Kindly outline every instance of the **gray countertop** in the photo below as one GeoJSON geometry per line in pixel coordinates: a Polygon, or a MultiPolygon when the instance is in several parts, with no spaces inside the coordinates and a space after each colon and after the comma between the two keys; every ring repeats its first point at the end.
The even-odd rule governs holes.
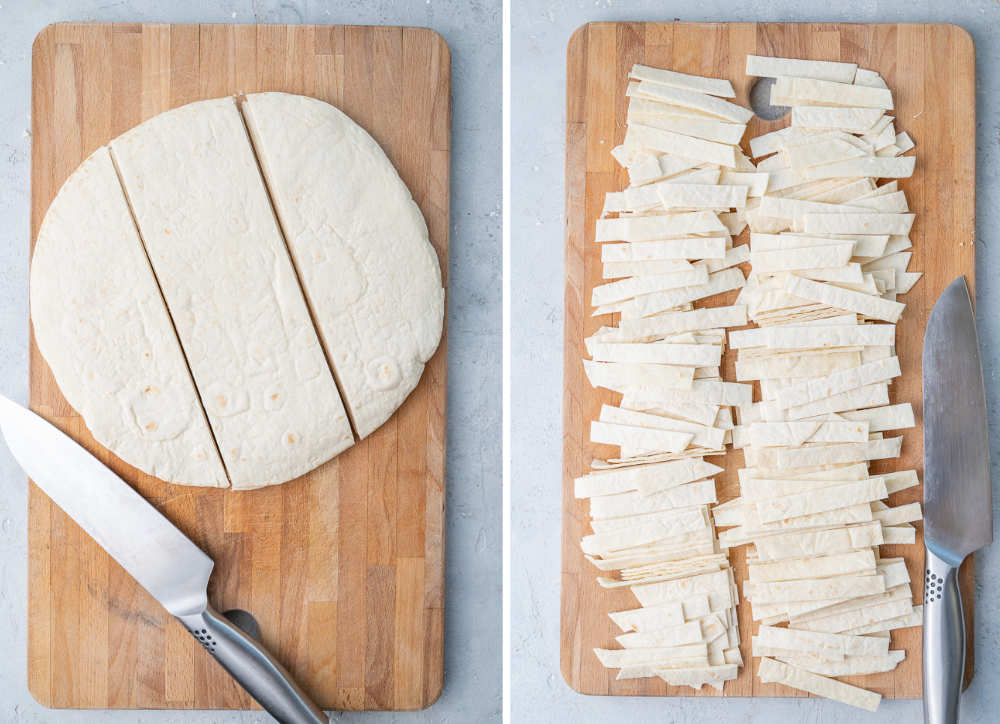
{"type": "MultiPolygon", "coordinates": [[[[396,0],[329,2],[282,0],[184,0],[45,2],[38,0],[0,0],[0,203],[0,392],[22,402],[27,400],[27,285],[29,224],[30,60],[32,39],[47,23],[72,21],[369,24],[426,26],[441,32],[452,50],[452,165],[447,482],[447,587],[445,685],[440,700],[422,713],[351,713],[333,716],[335,721],[474,722],[499,720],[500,694],[500,318],[500,9],[498,0],[396,0]]],[[[26,599],[26,490],[21,473],[4,445],[0,445],[0,649],[0,724],[47,722],[176,724],[243,723],[273,721],[261,712],[158,712],[52,711],[39,706],[27,692],[24,627],[26,599]]]]}
{"type": "MultiPolygon", "coordinates": [[[[680,698],[676,699],[584,697],[569,689],[559,671],[559,626],[564,164],[565,49],[572,31],[583,23],[601,20],[939,22],[957,23],[970,31],[977,45],[977,133],[978,171],[977,297],[984,370],[991,411],[991,432],[1000,422],[1000,265],[1000,244],[996,237],[1000,183],[996,177],[1000,135],[1000,4],[992,0],[860,0],[840,3],[815,0],[600,0],[547,1],[512,0],[512,225],[511,229],[512,409],[512,681],[514,722],[696,722],[733,723],[921,721],[921,704],[914,701],[888,701],[873,715],[823,700],[680,698]]],[[[976,677],[962,700],[962,722],[997,721],[1000,716],[1000,583],[987,573],[1000,562],[1000,544],[981,552],[976,561],[976,677]]],[[[991,447],[993,460],[1000,460],[994,434],[991,447]]]]}

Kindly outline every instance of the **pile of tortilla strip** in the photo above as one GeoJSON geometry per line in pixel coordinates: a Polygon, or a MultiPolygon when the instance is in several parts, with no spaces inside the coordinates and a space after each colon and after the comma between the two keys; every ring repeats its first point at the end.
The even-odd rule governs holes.
{"type": "Polygon", "coordinates": [[[890,507],[883,502],[892,493],[919,484],[914,469],[870,476],[868,461],[899,457],[902,438],[888,433],[915,425],[910,403],[890,404],[889,385],[900,373],[894,331],[905,305],[898,301],[922,276],[908,271],[912,215],[896,179],[912,175],[914,142],[894,126],[892,94],[878,73],[847,63],[748,56],[747,74],[773,79],[771,103],[791,107],[791,125],[749,141],[755,165],[739,146],[753,112],[735,103],[731,82],[636,65],[630,74],[627,133],[612,155],[628,172],[630,187],[609,194],[596,230],[606,282],[593,288],[594,316],[618,314],[618,325],[601,327],[587,342],[586,373],[592,385],[621,393],[619,406],[605,405],[591,427],[591,441],[620,447],[619,457],[593,462],[593,472],[574,481],[576,498],[590,498],[591,533],[581,543],[587,557],[602,573],[602,587],[630,587],[640,607],[608,614],[621,630],[620,648],[594,650],[604,666],[619,669],[618,678],[659,677],[671,685],[722,687],[739,674],[738,590],[726,550],[747,544],[748,577],[742,588],[759,628],[751,643],[760,678],[874,711],[881,696],[834,678],[894,670],[906,652],[889,649],[891,629],[921,625],[904,559],[879,557],[880,544],[914,544],[919,503],[890,507]],[[704,458],[724,454],[728,443],[744,452],[739,497],[718,506],[713,476],[723,470],[704,458]],[[736,381],[724,381],[720,367],[729,327],[745,327],[750,321],[757,326],[728,332],[728,345],[737,352],[736,381]],[[735,305],[694,307],[695,303],[739,288],[735,305]],[[749,226],[749,244],[732,244],[749,226]],[[737,266],[749,261],[749,277],[737,266]]]}

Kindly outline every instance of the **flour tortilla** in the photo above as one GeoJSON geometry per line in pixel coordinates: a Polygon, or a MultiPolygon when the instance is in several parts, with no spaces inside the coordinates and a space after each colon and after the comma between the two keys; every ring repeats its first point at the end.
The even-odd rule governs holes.
{"type": "Polygon", "coordinates": [[[877,710],[881,698],[879,694],[832,679],[821,676],[770,658],[763,658],[758,669],[758,675],[763,683],[778,683],[819,696],[831,699],[872,712],[877,710]]]}
{"type": "Polygon", "coordinates": [[[850,83],[854,81],[857,69],[857,65],[853,63],[830,61],[821,61],[748,55],[746,59],[746,66],[745,71],[747,75],[761,77],[793,77],[808,78],[845,83],[850,83]]]}
{"type": "Polygon", "coordinates": [[[227,487],[228,481],[165,306],[132,219],[107,148],[102,146],[80,165],[59,190],[43,220],[36,243],[31,270],[30,299],[35,338],[66,400],[79,412],[94,438],[124,461],[153,476],[172,483],[227,487]],[[113,281],[104,273],[112,262],[115,276],[113,281]]]}
{"type": "Polygon", "coordinates": [[[111,142],[111,148],[155,273],[160,284],[234,488],[245,489],[283,482],[308,472],[354,443],[351,428],[265,191],[243,121],[233,99],[225,98],[189,104],[152,118],[111,142]]]}
{"type": "Polygon", "coordinates": [[[438,260],[421,213],[389,159],[370,135],[334,106],[312,98],[282,93],[249,94],[243,108],[287,241],[358,435],[366,438],[393,414],[416,386],[441,337],[444,314],[444,294],[438,260]]]}

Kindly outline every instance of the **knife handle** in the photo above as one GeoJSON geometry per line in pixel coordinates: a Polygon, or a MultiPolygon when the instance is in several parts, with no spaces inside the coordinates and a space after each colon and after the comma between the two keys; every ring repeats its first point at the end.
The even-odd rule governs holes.
{"type": "Polygon", "coordinates": [[[924,718],[925,724],[955,724],[958,720],[959,698],[964,674],[965,652],[965,628],[961,597],[957,581],[957,569],[927,549],[923,615],[923,654],[924,718]]]}
{"type": "Polygon", "coordinates": [[[282,724],[329,724],[329,717],[315,705],[295,682],[285,668],[254,640],[208,605],[201,613],[176,617],[186,628],[238,683],[272,716],[282,724]]]}

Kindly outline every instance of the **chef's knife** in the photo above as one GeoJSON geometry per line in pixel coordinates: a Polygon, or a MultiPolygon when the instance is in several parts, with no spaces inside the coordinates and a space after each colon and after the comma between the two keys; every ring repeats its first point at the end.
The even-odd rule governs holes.
{"type": "Polygon", "coordinates": [[[926,550],[923,647],[924,719],[927,724],[957,723],[960,691],[964,672],[965,648],[965,626],[957,575],[959,566],[968,555],[993,541],[992,509],[985,396],[974,314],[965,278],[960,276],[947,287],[933,307],[926,329],[923,352],[924,479],[924,534],[926,550]]]}
{"type": "Polygon", "coordinates": [[[207,585],[214,565],[211,559],[141,496],[81,446],[40,417],[0,395],[0,427],[11,451],[31,479],[64,511],[92,537],[170,613],[174,615],[202,645],[264,709],[282,724],[328,724],[329,719],[304,693],[287,672],[264,648],[212,608],[207,599],[207,585]]]}

